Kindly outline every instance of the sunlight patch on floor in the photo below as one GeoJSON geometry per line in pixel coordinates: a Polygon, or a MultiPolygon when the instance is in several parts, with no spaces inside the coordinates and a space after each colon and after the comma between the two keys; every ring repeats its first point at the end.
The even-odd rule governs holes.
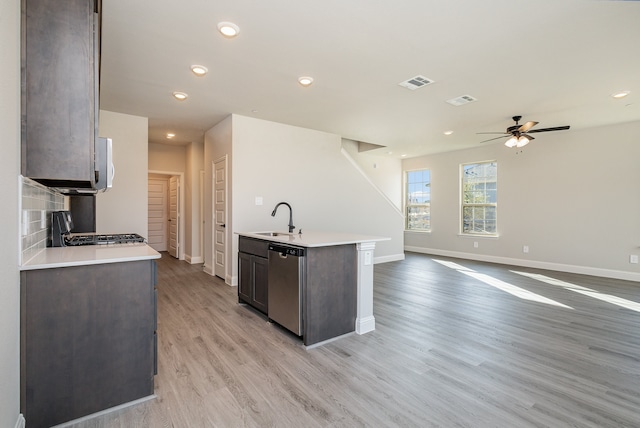
{"type": "Polygon", "coordinates": [[[537,294],[508,283],[488,275],[480,273],[453,262],[433,259],[432,260],[442,265],[458,271],[466,275],[474,278],[486,284],[494,287],[519,298],[526,300],[572,309],[571,307],[537,294]]]}
{"type": "Polygon", "coordinates": [[[511,272],[553,285],[562,287],[568,290],[572,291],[600,300],[638,312],[640,312],[640,303],[632,301],[612,295],[601,293],[599,291],[563,281],[543,275],[539,274],[515,271],[511,271],[511,272]]]}

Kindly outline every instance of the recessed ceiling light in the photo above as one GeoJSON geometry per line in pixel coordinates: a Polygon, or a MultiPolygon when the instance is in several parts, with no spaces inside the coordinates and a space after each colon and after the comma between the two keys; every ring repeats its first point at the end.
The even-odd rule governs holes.
{"type": "Polygon", "coordinates": [[[197,76],[203,76],[207,74],[208,70],[207,68],[201,65],[192,65],[191,67],[191,71],[197,76]]]}
{"type": "Polygon", "coordinates": [[[222,22],[218,23],[217,27],[220,33],[224,36],[228,38],[232,38],[238,35],[240,30],[238,26],[236,24],[229,22],[222,22]]]}
{"type": "Polygon", "coordinates": [[[627,91],[620,91],[615,93],[611,95],[612,97],[618,99],[623,98],[630,94],[630,91],[626,90],[627,91]]]}
{"type": "Polygon", "coordinates": [[[308,76],[298,77],[298,81],[301,85],[306,87],[309,86],[313,83],[314,79],[311,77],[308,76]]]}
{"type": "Polygon", "coordinates": [[[401,157],[405,157],[408,155],[406,154],[402,154],[401,157]]]}
{"type": "Polygon", "coordinates": [[[452,135],[453,133],[453,131],[451,130],[446,130],[448,131],[444,131],[444,135],[452,135]]]}
{"type": "Polygon", "coordinates": [[[167,139],[171,139],[175,137],[175,134],[173,133],[167,133],[166,136],[167,139]]]}
{"type": "Polygon", "coordinates": [[[186,93],[182,92],[173,92],[173,94],[174,98],[180,101],[182,101],[186,100],[188,96],[186,93]]]}

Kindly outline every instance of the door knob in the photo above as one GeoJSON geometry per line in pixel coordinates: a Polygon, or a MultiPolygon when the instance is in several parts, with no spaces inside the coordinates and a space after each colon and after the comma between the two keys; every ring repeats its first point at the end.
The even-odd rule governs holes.
{"type": "Polygon", "coordinates": [[[227,227],[226,226],[226,224],[221,224],[220,226],[223,228],[227,227]]]}

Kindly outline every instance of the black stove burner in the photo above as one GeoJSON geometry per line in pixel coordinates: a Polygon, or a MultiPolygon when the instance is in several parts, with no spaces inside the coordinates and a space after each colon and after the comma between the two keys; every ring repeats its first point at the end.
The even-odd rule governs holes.
{"type": "Polygon", "coordinates": [[[142,243],[146,242],[145,238],[135,233],[130,233],[128,234],[117,234],[95,235],[76,235],[69,238],[65,238],[65,244],[68,246],[93,245],[121,244],[132,243],[142,243]]]}

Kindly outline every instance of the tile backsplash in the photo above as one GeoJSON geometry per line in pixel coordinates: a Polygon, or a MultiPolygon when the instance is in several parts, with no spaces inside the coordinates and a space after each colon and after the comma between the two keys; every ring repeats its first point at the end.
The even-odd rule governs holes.
{"type": "Polygon", "coordinates": [[[21,203],[20,224],[20,246],[21,265],[29,260],[41,251],[46,248],[47,242],[47,235],[51,222],[50,212],[65,209],[65,200],[64,196],[28,178],[20,176],[21,203]]]}

